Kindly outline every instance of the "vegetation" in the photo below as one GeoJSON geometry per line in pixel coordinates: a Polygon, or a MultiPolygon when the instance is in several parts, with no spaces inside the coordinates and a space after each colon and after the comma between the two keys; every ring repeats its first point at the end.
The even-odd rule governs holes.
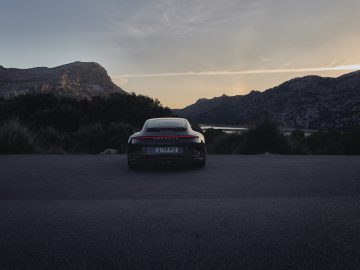
{"type": "Polygon", "coordinates": [[[267,116],[258,121],[255,127],[241,134],[227,134],[219,130],[211,129],[205,131],[204,133],[207,143],[207,148],[209,153],[218,154],[255,154],[264,153],[287,154],[342,154],[351,155],[360,154],[360,129],[354,129],[345,131],[331,130],[321,130],[318,132],[305,137],[304,131],[298,130],[293,131],[290,136],[283,135],[279,127],[278,123],[267,116]]]}
{"type": "Polygon", "coordinates": [[[35,134],[29,131],[26,127],[22,125],[16,120],[10,120],[3,123],[0,127],[0,153],[7,154],[33,153],[39,152],[37,146],[35,142],[35,134]]]}
{"type": "MultiPolygon", "coordinates": [[[[128,137],[143,125],[147,118],[172,116],[171,110],[161,105],[159,101],[145,96],[132,94],[128,95],[114,94],[108,97],[96,97],[90,100],[78,100],[67,97],[57,97],[51,94],[29,94],[7,99],[0,99],[0,153],[5,154],[36,153],[92,153],[97,154],[109,148],[114,149],[121,153],[125,152],[128,137]]],[[[355,129],[343,131],[335,130],[322,130],[307,137],[302,130],[296,130],[289,136],[284,136],[279,128],[279,124],[268,116],[264,116],[247,132],[240,134],[226,134],[220,130],[210,129],[204,132],[206,139],[208,152],[216,154],[256,154],[263,153],[294,154],[360,154],[360,129],[355,129]]],[[[200,130],[199,125],[193,125],[193,129],[200,130]]]]}
{"type": "Polygon", "coordinates": [[[96,97],[89,100],[78,100],[67,97],[57,97],[51,94],[29,94],[7,99],[0,99],[0,153],[6,154],[13,153],[99,153],[108,148],[112,148],[124,153],[128,137],[143,125],[144,121],[149,118],[171,116],[172,114],[170,109],[162,106],[159,101],[145,96],[132,94],[127,95],[119,94],[113,94],[108,97],[96,97]]]}

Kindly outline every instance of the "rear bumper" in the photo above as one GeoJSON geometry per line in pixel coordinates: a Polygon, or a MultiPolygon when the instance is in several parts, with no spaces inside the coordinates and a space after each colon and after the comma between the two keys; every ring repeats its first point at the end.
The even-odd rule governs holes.
{"type": "Polygon", "coordinates": [[[201,164],[205,162],[206,158],[206,149],[205,144],[201,143],[181,143],[173,144],[165,142],[166,143],[159,143],[157,144],[153,143],[129,144],[127,151],[128,160],[129,164],[154,163],[160,163],[164,164],[173,163],[185,163],[201,164]],[[149,153],[148,149],[154,147],[178,147],[182,148],[181,153],[155,153],[151,151],[149,153]]]}
{"type": "Polygon", "coordinates": [[[184,154],[162,155],[154,155],[138,154],[128,153],[128,161],[132,163],[142,164],[157,163],[161,164],[180,163],[200,163],[204,162],[206,158],[205,155],[201,154],[191,155],[193,154],[184,154]]]}

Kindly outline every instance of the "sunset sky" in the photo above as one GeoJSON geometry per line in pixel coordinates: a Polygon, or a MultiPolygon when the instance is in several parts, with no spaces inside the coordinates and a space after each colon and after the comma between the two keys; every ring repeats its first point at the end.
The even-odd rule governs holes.
{"type": "Polygon", "coordinates": [[[64,0],[60,1],[44,0],[0,0],[0,66],[26,68],[38,66],[52,67],[75,61],[95,61],[105,67],[115,83],[127,91],[156,97],[165,105],[175,108],[185,107],[200,98],[209,98],[223,94],[232,95],[246,94],[252,90],[264,90],[291,78],[312,74],[327,76],[337,76],[360,68],[360,0],[354,0],[190,0],[130,0],[126,1],[64,0]]]}

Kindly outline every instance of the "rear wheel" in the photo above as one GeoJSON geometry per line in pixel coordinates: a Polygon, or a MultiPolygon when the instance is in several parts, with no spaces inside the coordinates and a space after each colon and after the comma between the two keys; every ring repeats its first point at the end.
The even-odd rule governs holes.
{"type": "Polygon", "coordinates": [[[206,154],[203,158],[203,160],[201,162],[195,163],[195,166],[198,168],[204,168],[206,164],[206,154]]]}
{"type": "Polygon", "coordinates": [[[131,169],[136,169],[138,166],[136,162],[132,161],[129,160],[129,157],[127,161],[128,165],[128,168],[131,169]]]}
{"type": "Polygon", "coordinates": [[[202,162],[200,163],[196,163],[195,166],[197,168],[204,168],[206,164],[206,162],[202,162]]]}

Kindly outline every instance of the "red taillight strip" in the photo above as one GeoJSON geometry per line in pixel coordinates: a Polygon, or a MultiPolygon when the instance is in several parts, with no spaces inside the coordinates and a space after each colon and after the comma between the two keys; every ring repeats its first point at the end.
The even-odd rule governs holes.
{"type": "Polygon", "coordinates": [[[151,139],[155,140],[164,139],[193,139],[200,138],[197,136],[186,135],[183,135],[179,136],[144,136],[134,137],[134,139],[144,140],[151,139]]]}

